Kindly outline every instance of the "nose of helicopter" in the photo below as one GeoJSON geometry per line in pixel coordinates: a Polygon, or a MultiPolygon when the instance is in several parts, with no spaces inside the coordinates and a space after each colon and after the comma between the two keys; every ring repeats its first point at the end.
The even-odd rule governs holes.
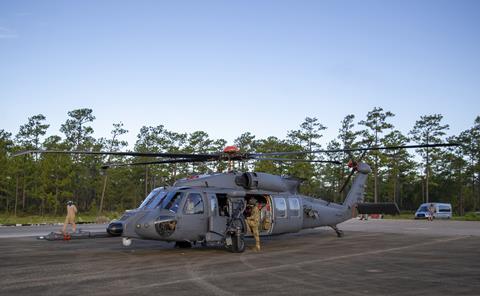
{"type": "Polygon", "coordinates": [[[122,234],[123,230],[123,223],[119,221],[112,221],[107,227],[107,233],[108,233],[113,236],[119,236],[122,234]]]}
{"type": "Polygon", "coordinates": [[[146,211],[142,211],[137,213],[126,221],[123,226],[123,236],[132,237],[136,237],[138,236],[143,238],[158,239],[160,237],[164,238],[170,236],[175,231],[176,223],[175,214],[169,211],[154,209],[146,211]]]}
{"type": "Polygon", "coordinates": [[[107,233],[113,236],[118,236],[122,235],[124,228],[124,223],[129,220],[130,217],[134,216],[137,211],[138,210],[128,210],[124,212],[124,214],[119,219],[111,221],[107,227],[106,229],[107,233]]]}

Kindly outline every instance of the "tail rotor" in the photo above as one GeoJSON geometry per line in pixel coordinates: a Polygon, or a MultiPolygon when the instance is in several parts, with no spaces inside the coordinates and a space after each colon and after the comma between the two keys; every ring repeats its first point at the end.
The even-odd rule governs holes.
{"type": "Polygon", "coordinates": [[[351,178],[357,169],[357,165],[362,161],[366,154],[368,150],[364,150],[361,155],[357,162],[355,161],[352,154],[350,152],[350,159],[347,165],[351,170],[339,192],[342,193],[346,187],[348,185],[351,178]]]}

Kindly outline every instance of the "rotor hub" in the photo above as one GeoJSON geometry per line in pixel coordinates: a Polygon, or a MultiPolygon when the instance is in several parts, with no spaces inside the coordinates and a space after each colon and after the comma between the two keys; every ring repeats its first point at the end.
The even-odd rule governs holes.
{"type": "Polygon", "coordinates": [[[348,167],[353,169],[356,170],[357,168],[357,162],[350,160],[347,165],[348,167]]]}
{"type": "Polygon", "coordinates": [[[235,154],[239,152],[240,150],[239,148],[233,145],[231,146],[226,146],[223,151],[224,153],[231,154],[235,154]]]}

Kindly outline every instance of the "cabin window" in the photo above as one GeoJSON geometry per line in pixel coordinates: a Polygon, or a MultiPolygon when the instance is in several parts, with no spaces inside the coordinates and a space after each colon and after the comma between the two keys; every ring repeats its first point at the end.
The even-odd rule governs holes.
{"type": "Polygon", "coordinates": [[[218,210],[217,199],[215,195],[211,195],[210,198],[210,204],[212,216],[213,215],[215,216],[218,215],[218,210]]]}
{"type": "Polygon", "coordinates": [[[287,208],[286,206],[286,202],[284,198],[275,197],[274,199],[277,218],[282,218],[286,217],[286,212],[287,208]]]}
{"type": "Polygon", "coordinates": [[[204,208],[203,201],[202,197],[200,193],[190,193],[187,198],[185,202],[184,209],[184,213],[187,214],[203,214],[204,212],[204,208]]]}
{"type": "Polygon", "coordinates": [[[439,212],[443,213],[447,212],[445,213],[449,213],[451,212],[451,208],[446,206],[439,206],[439,212]]]}
{"type": "Polygon", "coordinates": [[[298,198],[289,198],[288,201],[289,201],[290,215],[291,216],[299,216],[300,208],[300,206],[298,198]]]}

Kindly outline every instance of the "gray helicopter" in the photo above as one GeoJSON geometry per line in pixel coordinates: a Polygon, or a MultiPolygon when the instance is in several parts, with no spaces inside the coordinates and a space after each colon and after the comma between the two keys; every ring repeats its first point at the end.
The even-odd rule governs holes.
{"type": "Polygon", "coordinates": [[[344,203],[338,204],[298,194],[299,180],[263,173],[245,173],[233,172],[201,176],[190,179],[179,180],[170,188],[161,187],[153,190],[137,209],[126,212],[120,220],[109,225],[109,233],[121,230],[124,246],[130,246],[132,238],[161,240],[177,242],[177,246],[188,247],[193,242],[201,242],[205,244],[221,244],[233,252],[242,252],[245,248],[244,237],[247,233],[243,215],[248,200],[254,198],[261,209],[260,236],[301,231],[301,229],[323,226],[331,226],[340,237],[343,233],[335,225],[352,218],[352,210],[356,204],[362,202],[365,184],[370,168],[366,163],[359,163],[356,169],[358,173],[344,203]]]}
{"type": "MultiPolygon", "coordinates": [[[[233,252],[243,252],[245,248],[245,236],[251,235],[245,222],[245,211],[248,200],[254,199],[261,212],[260,236],[297,232],[303,229],[328,226],[334,230],[339,238],[344,234],[336,225],[352,218],[358,208],[368,208],[363,202],[367,177],[371,170],[369,165],[361,161],[366,152],[372,150],[456,146],[458,144],[431,144],[423,145],[380,147],[292,152],[256,153],[241,153],[235,146],[227,146],[223,152],[208,154],[196,154],[123,152],[75,151],[60,151],[38,150],[20,152],[15,154],[40,153],[86,154],[163,157],[168,159],[132,163],[127,165],[198,162],[225,160],[231,162],[251,159],[258,160],[326,162],[339,163],[335,161],[302,160],[282,158],[285,156],[312,153],[352,152],[361,150],[363,153],[358,162],[349,162],[351,171],[342,189],[343,190],[353,175],[355,177],[343,203],[339,204],[299,194],[301,180],[291,177],[287,177],[258,172],[231,172],[194,176],[176,181],[171,187],[160,187],[153,190],[143,201],[137,209],[126,211],[122,217],[108,225],[107,232],[113,235],[121,235],[123,245],[129,247],[134,239],[143,239],[175,242],[177,247],[188,248],[197,243],[204,245],[220,245],[233,252]]],[[[108,164],[104,168],[126,165],[124,164],[108,164]]],[[[381,210],[378,204],[372,206],[377,210],[381,210]]]]}

